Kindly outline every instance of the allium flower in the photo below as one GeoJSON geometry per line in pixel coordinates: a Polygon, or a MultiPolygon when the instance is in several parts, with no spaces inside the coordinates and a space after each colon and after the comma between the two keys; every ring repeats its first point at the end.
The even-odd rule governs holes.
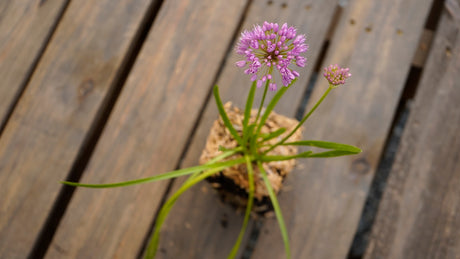
{"type": "Polygon", "coordinates": [[[295,64],[299,67],[304,67],[307,59],[299,54],[307,51],[308,47],[305,43],[306,38],[304,34],[296,36],[296,29],[293,27],[289,27],[286,23],[280,26],[276,23],[269,23],[265,21],[263,26],[255,25],[252,31],[246,31],[242,32],[241,36],[236,48],[237,54],[243,55],[246,59],[236,62],[237,66],[242,68],[248,66],[244,71],[246,74],[250,74],[252,81],[258,80],[257,87],[261,87],[263,83],[268,81],[270,90],[274,91],[278,88],[272,76],[275,68],[279,71],[281,75],[283,85],[288,86],[292,80],[299,76],[298,72],[287,67],[291,64],[295,64]]]}
{"type": "Polygon", "coordinates": [[[337,86],[340,85],[345,84],[345,80],[351,76],[351,73],[349,73],[349,68],[342,68],[336,64],[334,65],[329,65],[328,67],[324,68],[324,73],[323,75],[331,85],[337,86]]]}

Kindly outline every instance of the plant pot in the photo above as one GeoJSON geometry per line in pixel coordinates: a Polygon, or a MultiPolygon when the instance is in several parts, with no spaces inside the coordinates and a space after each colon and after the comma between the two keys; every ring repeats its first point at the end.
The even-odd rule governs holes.
{"type": "MultiPolygon", "coordinates": [[[[241,164],[226,169],[208,178],[207,179],[218,192],[221,199],[226,203],[228,203],[237,209],[244,209],[247,205],[249,185],[246,164],[241,164]]],[[[204,149],[200,158],[200,164],[203,164],[222,153],[218,148],[222,147],[229,149],[237,147],[237,143],[225,126],[221,118],[213,122],[213,124],[204,149]]],[[[293,170],[296,160],[279,161],[262,163],[264,168],[275,192],[278,193],[282,187],[282,184],[287,175],[293,170]]],[[[273,209],[266,187],[257,167],[253,164],[254,174],[254,183],[255,187],[253,211],[260,215],[264,215],[273,209]]],[[[272,112],[261,129],[261,133],[270,133],[282,128],[286,128],[286,131],[278,137],[267,141],[268,144],[275,144],[289,133],[297,125],[298,121],[272,112]]],[[[243,117],[243,112],[228,102],[224,106],[226,112],[234,128],[241,134],[243,117]]],[[[281,155],[285,156],[297,154],[298,150],[296,146],[278,146],[267,154],[270,155],[281,155]]],[[[288,140],[288,142],[297,141],[301,139],[301,131],[299,128],[288,140]]],[[[252,110],[251,114],[250,123],[254,122],[258,110],[252,110]]],[[[241,155],[235,155],[227,159],[241,157],[241,155]]]]}

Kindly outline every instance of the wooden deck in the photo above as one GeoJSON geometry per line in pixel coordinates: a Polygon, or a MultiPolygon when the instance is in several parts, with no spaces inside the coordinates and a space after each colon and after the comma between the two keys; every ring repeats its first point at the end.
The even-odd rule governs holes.
{"type": "MultiPolygon", "coordinates": [[[[60,180],[102,183],[145,177],[196,164],[217,111],[210,94],[213,84],[219,84],[223,100],[243,107],[250,81],[233,63],[237,60],[233,47],[241,31],[263,21],[288,22],[306,34],[309,46],[308,65],[293,89],[286,94],[275,111],[293,117],[309,108],[328,86],[320,76],[320,68],[333,62],[350,67],[353,76],[346,86],[337,89],[326,99],[305,128],[305,138],[343,142],[363,148],[359,156],[301,161],[288,178],[279,197],[290,237],[293,258],[333,259],[358,258],[460,258],[460,0],[241,0],[223,1],[201,0],[20,0],[0,2],[0,258],[141,258],[158,210],[162,203],[184,179],[113,189],[76,189],[60,185],[60,180]],[[399,146],[394,159],[386,159],[392,145],[399,146]],[[381,202],[370,194],[378,192],[384,186],[381,202]],[[401,138],[394,137],[394,132],[403,127],[401,138]],[[392,170],[381,170],[383,162],[392,170]],[[399,119],[405,114],[407,121],[399,119]]],[[[207,183],[202,183],[181,197],[164,225],[158,258],[226,258],[240,230],[243,216],[221,202],[207,183]]],[[[239,258],[285,258],[283,244],[275,218],[252,220],[239,258]]]]}

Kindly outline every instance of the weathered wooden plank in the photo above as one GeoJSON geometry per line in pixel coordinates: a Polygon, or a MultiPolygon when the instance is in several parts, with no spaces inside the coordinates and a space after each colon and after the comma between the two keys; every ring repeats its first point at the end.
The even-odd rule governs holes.
{"type": "MultiPolygon", "coordinates": [[[[164,252],[158,258],[226,258],[232,247],[241,228],[243,215],[235,213],[234,209],[227,205],[221,204],[216,194],[206,182],[190,190],[178,200],[170,216],[166,221],[162,233],[162,241],[159,245],[164,252]]],[[[335,0],[329,1],[273,1],[257,0],[252,2],[241,29],[252,29],[253,24],[261,24],[266,20],[281,23],[286,22],[297,27],[299,33],[305,33],[310,49],[307,55],[309,59],[309,64],[306,68],[301,70],[301,77],[293,88],[286,93],[275,111],[293,117],[300,102],[311,75],[315,63],[318,58],[329,27],[334,15],[337,2],[335,0]]],[[[235,66],[235,61],[242,59],[232,51],[218,80],[223,101],[232,101],[237,107],[244,107],[248,91],[251,83],[249,77],[235,66]]],[[[219,116],[213,98],[207,105],[195,135],[189,147],[182,166],[185,167],[192,166],[197,164],[213,121],[219,116]]],[[[180,180],[174,184],[173,191],[184,181],[180,180]]],[[[258,99],[263,92],[258,91],[258,99]]],[[[256,100],[255,109],[259,105],[256,100]]],[[[276,258],[270,256],[266,258],[276,258]]]]}
{"type": "MultiPolygon", "coordinates": [[[[174,0],[164,2],[120,97],[83,177],[82,182],[110,182],[140,178],[173,170],[177,165],[188,138],[210,89],[219,67],[222,62],[246,3],[244,0],[232,1],[193,1],[174,0]]],[[[141,247],[142,243],[147,234],[168,182],[160,182],[126,188],[105,190],[77,189],[45,258],[135,258],[141,247]]]]}
{"type": "Polygon", "coordinates": [[[17,106],[0,140],[0,214],[0,258],[26,258],[46,218],[61,187],[58,181],[66,178],[95,116],[130,46],[132,40],[150,2],[149,0],[117,0],[85,1],[74,1],[69,5],[28,86],[17,106]]]}
{"type": "Polygon", "coordinates": [[[5,117],[11,107],[14,103],[29,73],[31,73],[37,60],[41,54],[43,49],[68,1],[56,0],[45,1],[25,0],[20,1],[1,1],[0,6],[0,113],[0,130],[5,121],[5,117]]]}
{"type": "Polygon", "coordinates": [[[379,211],[365,258],[460,258],[460,187],[460,112],[459,106],[460,100],[460,22],[460,1],[447,1],[447,7],[451,3],[452,14],[444,10],[422,78],[400,146],[379,211]]]}
{"type": "MultiPolygon", "coordinates": [[[[346,85],[334,90],[323,103],[307,123],[304,138],[343,142],[361,147],[364,151],[361,155],[339,158],[302,160],[298,169],[289,176],[286,183],[289,191],[281,193],[280,201],[290,236],[293,258],[345,258],[355,233],[371,179],[376,167],[408,72],[422,32],[425,19],[431,4],[431,0],[400,0],[380,1],[356,0],[349,2],[349,6],[345,8],[323,65],[338,63],[351,68],[352,77],[346,85]]],[[[261,232],[252,258],[284,258],[284,250],[276,220],[267,220],[261,232]]],[[[327,88],[327,83],[323,78],[317,82],[309,104],[310,108],[327,88]]]]}

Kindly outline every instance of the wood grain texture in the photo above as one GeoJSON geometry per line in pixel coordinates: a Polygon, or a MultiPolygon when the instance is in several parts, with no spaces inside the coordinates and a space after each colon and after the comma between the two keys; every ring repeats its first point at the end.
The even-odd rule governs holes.
{"type": "Polygon", "coordinates": [[[57,0],[51,0],[47,1],[42,4],[35,0],[25,0],[11,1],[7,0],[0,2],[0,102],[0,128],[3,124],[6,116],[11,106],[21,90],[26,78],[33,68],[36,61],[40,55],[55,24],[65,6],[67,1],[57,0]]]}
{"type": "MultiPolygon", "coordinates": [[[[345,258],[353,239],[371,180],[381,154],[401,92],[421,35],[426,16],[431,5],[431,0],[401,0],[379,1],[355,0],[348,3],[343,12],[332,40],[323,66],[336,63],[350,68],[353,75],[346,85],[335,89],[326,99],[306,124],[304,138],[339,142],[358,146],[363,149],[363,154],[339,158],[302,160],[298,169],[289,176],[286,182],[289,191],[280,194],[280,202],[290,236],[293,258],[345,258]]],[[[285,258],[283,245],[276,220],[269,220],[264,225],[252,258],[285,258]]],[[[317,83],[309,102],[309,108],[316,102],[327,88],[327,82],[321,78],[317,83]]]]}
{"type": "Polygon", "coordinates": [[[386,258],[402,258],[406,259],[425,258],[460,258],[460,111],[459,107],[460,99],[460,23],[460,2],[455,0],[456,5],[455,12],[457,19],[444,10],[423,75],[400,146],[378,213],[365,258],[369,259],[386,258]]]}
{"type": "MultiPolygon", "coordinates": [[[[230,41],[238,23],[238,18],[242,15],[246,1],[217,1],[171,0],[164,2],[152,28],[96,148],[93,156],[82,178],[82,182],[102,183],[141,178],[173,170],[179,162],[183,150],[220,65],[223,61],[230,41]]],[[[124,188],[99,190],[77,189],[45,258],[135,258],[140,250],[169,181],[164,181],[124,188]]]]}
{"type": "Polygon", "coordinates": [[[150,1],[146,0],[111,0],[89,1],[74,1],[69,5],[63,18],[35,72],[27,88],[19,102],[0,140],[0,223],[0,258],[24,258],[28,255],[61,187],[58,181],[66,178],[86,135],[126,53],[150,1]]]}
{"type": "MultiPolygon", "coordinates": [[[[179,199],[165,223],[162,233],[162,240],[160,247],[164,252],[158,258],[226,258],[236,240],[242,224],[243,215],[227,205],[221,203],[215,191],[211,189],[208,183],[203,183],[191,189],[179,199]]],[[[251,30],[254,23],[262,24],[264,20],[281,23],[286,22],[297,27],[299,33],[306,33],[309,49],[307,55],[309,64],[305,69],[301,69],[301,76],[297,83],[287,92],[276,108],[276,112],[293,117],[301,100],[314,66],[319,56],[321,48],[332,20],[337,2],[335,0],[329,1],[273,1],[257,0],[252,2],[242,26],[242,30],[251,30]]],[[[232,51],[218,80],[221,95],[224,102],[231,101],[238,107],[243,108],[251,83],[249,76],[244,74],[242,70],[235,66],[235,61],[242,59],[232,51]]],[[[186,167],[198,164],[199,158],[214,120],[218,118],[218,114],[214,99],[210,99],[201,119],[195,135],[189,147],[182,166],[186,167]]],[[[254,108],[258,107],[263,89],[258,89],[254,108]]],[[[184,180],[181,179],[174,184],[173,190],[177,189],[184,180]]],[[[266,100],[270,100],[274,93],[269,93],[266,100]]],[[[281,240],[281,236],[275,236],[281,240]]],[[[244,242],[242,248],[246,247],[244,242]]]]}

